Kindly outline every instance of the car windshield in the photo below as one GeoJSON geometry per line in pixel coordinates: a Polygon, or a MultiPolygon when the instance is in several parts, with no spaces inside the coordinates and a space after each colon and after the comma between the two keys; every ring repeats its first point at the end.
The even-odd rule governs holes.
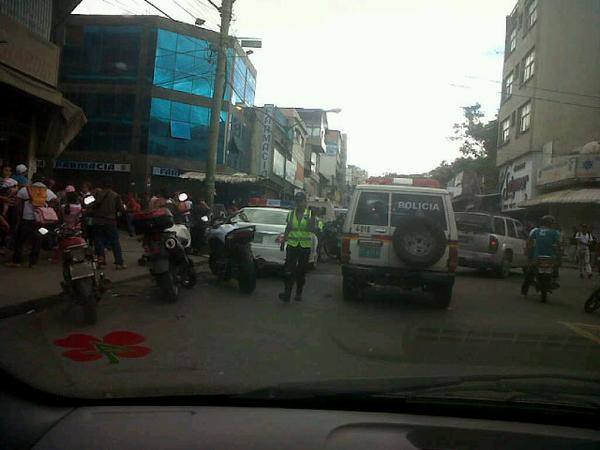
{"type": "Polygon", "coordinates": [[[279,210],[255,208],[244,208],[239,214],[238,216],[241,221],[259,224],[280,225],[286,225],[288,215],[289,211],[283,209],[279,210]]]}
{"type": "Polygon", "coordinates": [[[491,218],[489,215],[472,213],[456,213],[456,222],[458,230],[463,231],[470,231],[491,232],[491,218]]]}
{"type": "MultiPolygon", "coordinates": [[[[262,394],[265,405],[284,393],[295,408],[290,390],[323,397],[323,405],[335,404],[326,393],[407,393],[460,383],[445,400],[458,404],[476,380],[478,390],[468,398],[487,412],[494,398],[517,410],[522,400],[534,402],[540,423],[566,398],[595,408],[595,391],[582,388],[600,377],[600,0],[129,0],[0,0],[0,370],[33,388],[62,398],[109,399],[188,396],[210,405],[214,395],[262,394]],[[526,377],[519,386],[501,380],[526,377]]],[[[390,410],[403,411],[411,401],[399,397],[390,410]]]]}

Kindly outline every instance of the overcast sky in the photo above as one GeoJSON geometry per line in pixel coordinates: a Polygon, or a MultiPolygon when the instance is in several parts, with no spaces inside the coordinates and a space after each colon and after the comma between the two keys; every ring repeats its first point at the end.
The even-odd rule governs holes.
{"type": "MultiPolygon", "coordinates": [[[[457,144],[448,140],[454,123],[461,120],[461,107],[479,101],[490,118],[495,115],[499,106],[499,95],[503,56],[505,17],[514,8],[514,0],[236,0],[232,32],[239,36],[261,37],[264,48],[255,50],[251,58],[258,72],[256,104],[272,103],[284,107],[342,108],[341,114],[329,114],[330,126],[348,133],[348,163],[358,165],[375,175],[388,171],[407,173],[429,171],[444,159],[451,160],[458,156],[457,144]]],[[[219,15],[206,0],[150,0],[178,21],[193,22],[192,15],[206,19],[208,28],[218,30],[219,15]]],[[[74,13],[82,14],[160,14],[142,0],[83,0],[74,13]]]]}

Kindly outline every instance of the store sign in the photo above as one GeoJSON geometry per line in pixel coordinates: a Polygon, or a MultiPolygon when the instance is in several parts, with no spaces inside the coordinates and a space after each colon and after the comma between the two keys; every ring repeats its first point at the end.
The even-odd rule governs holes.
{"type": "Polygon", "coordinates": [[[154,166],[152,168],[152,175],[158,176],[173,177],[179,177],[181,173],[179,169],[174,168],[170,168],[154,166]]]}
{"type": "Polygon", "coordinates": [[[518,209],[521,203],[531,198],[532,192],[532,159],[518,160],[503,167],[500,171],[500,181],[501,207],[502,211],[508,211],[518,209]]]}
{"type": "Polygon", "coordinates": [[[285,177],[286,181],[292,184],[294,184],[295,180],[296,170],[297,163],[294,161],[288,161],[290,160],[286,161],[285,173],[285,177]]]}
{"type": "Polygon", "coordinates": [[[282,178],[285,178],[285,158],[276,148],[273,154],[273,173],[278,176],[282,178]]]}
{"type": "Polygon", "coordinates": [[[596,178],[600,177],[600,155],[580,155],[577,157],[577,161],[576,174],[577,178],[596,178]]]}
{"type": "MultiPolygon", "coordinates": [[[[269,177],[271,171],[272,149],[272,132],[273,122],[272,118],[273,112],[273,105],[264,105],[263,124],[263,131],[262,142],[259,153],[258,170],[259,175],[263,177],[269,177]]],[[[283,174],[278,176],[283,176],[283,174]]]]}
{"type": "Polygon", "coordinates": [[[543,168],[538,170],[537,185],[542,186],[574,178],[576,175],[577,157],[568,157],[568,158],[558,161],[543,168]]]}
{"type": "Polygon", "coordinates": [[[131,170],[130,164],[113,163],[105,162],[72,161],[64,160],[57,160],[54,164],[55,169],[73,170],[94,171],[119,172],[130,172],[131,170]]]}

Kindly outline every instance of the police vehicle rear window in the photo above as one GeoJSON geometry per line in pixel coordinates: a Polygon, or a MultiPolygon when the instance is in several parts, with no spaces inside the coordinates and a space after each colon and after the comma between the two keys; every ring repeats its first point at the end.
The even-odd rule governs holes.
{"type": "Polygon", "coordinates": [[[439,196],[429,195],[418,195],[412,194],[398,193],[392,195],[391,226],[398,226],[402,218],[407,216],[426,217],[430,219],[444,230],[447,230],[446,214],[444,206],[443,198],[439,196]]]}

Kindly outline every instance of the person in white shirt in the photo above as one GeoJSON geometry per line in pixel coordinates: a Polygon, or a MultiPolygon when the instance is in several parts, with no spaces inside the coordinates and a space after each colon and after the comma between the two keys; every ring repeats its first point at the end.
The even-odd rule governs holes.
{"type": "MultiPolygon", "coordinates": [[[[39,227],[35,220],[35,216],[34,207],[29,197],[29,191],[27,187],[23,187],[17,193],[18,202],[17,207],[22,209],[16,233],[15,246],[12,261],[6,264],[10,267],[20,267],[22,258],[22,252],[25,245],[29,240],[31,243],[31,251],[29,257],[29,267],[33,267],[37,263],[41,246],[41,237],[37,231],[39,227]]],[[[56,194],[46,187],[46,185],[42,182],[43,178],[40,174],[34,174],[32,178],[32,186],[40,187],[46,189],[46,200],[47,204],[56,203],[57,198],[56,194]]]]}
{"type": "Polygon", "coordinates": [[[580,278],[584,278],[584,272],[590,279],[592,276],[592,271],[590,263],[590,245],[594,238],[590,232],[586,224],[581,224],[581,231],[577,232],[575,236],[575,239],[577,243],[577,250],[578,262],[580,274],[580,278]]]}

